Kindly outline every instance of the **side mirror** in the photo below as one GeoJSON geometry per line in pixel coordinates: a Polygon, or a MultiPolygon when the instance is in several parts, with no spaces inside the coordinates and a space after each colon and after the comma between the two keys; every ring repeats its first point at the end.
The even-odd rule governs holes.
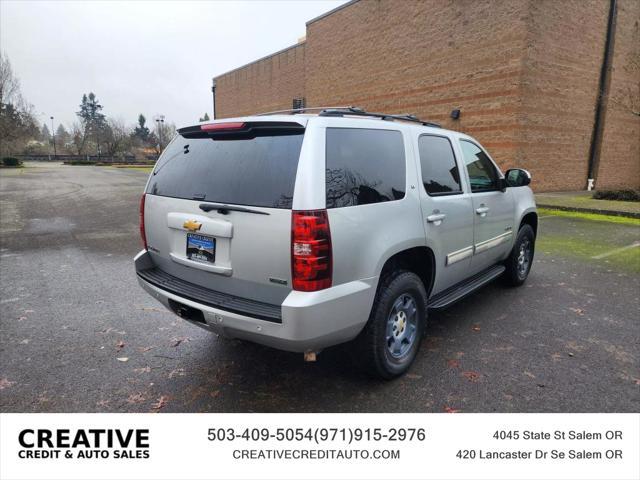
{"type": "Polygon", "coordinates": [[[509,169],[505,174],[505,179],[508,187],[520,187],[529,185],[531,182],[531,175],[527,170],[521,169],[515,168],[517,169],[509,169]]]}

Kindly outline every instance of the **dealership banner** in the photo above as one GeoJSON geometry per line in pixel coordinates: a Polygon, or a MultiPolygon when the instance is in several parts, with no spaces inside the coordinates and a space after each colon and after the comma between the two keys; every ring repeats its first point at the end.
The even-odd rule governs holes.
{"type": "Polygon", "coordinates": [[[0,475],[2,479],[187,479],[321,479],[326,478],[393,479],[636,479],[640,477],[640,414],[279,414],[0,414],[0,475]]]}

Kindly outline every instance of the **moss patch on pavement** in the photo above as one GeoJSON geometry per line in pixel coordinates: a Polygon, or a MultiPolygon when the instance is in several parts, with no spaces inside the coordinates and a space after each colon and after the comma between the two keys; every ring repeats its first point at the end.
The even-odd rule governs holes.
{"type": "Polygon", "coordinates": [[[578,212],[559,210],[544,208],[538,208],[538,216],[544,216],[551,215],[564,217],[602,222],[609,222],[640,227],[640,219],[620,216],[608,215],[592,213],[578,212]]]}
{"type": "Polygon", "coordinates": [[[640,220],[631,218],[578,212],[539,209],[539,214],[542,218],[541,222],[565,222],[570,219],[576,222],[564,223],[542,224],[536,244],[536,250],[543,253],[573,258],[605,266],[609,266],[617,270],[640,274],[640,220]],[[551,216],[561,217],[557,219],[547,218],[551,216]]]}

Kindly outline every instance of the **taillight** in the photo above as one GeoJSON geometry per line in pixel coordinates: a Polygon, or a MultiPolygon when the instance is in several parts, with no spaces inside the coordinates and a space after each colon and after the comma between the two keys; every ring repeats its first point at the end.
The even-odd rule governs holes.
{"type": "Polygon", "coordinates": [[[146,194],[143,194],[140,200],[139,217],[140,234],[145,251],[148,249],[145,230],[145,202],[146,194]]]}
{"type": "Polygon", "coordinates": [[[294,290],[305,291],[315,291],[331,287],[332,282],[332,257],[331,238],[327,210],[315,210],[313,211],[292,211],[292,282],[294,290]]]}

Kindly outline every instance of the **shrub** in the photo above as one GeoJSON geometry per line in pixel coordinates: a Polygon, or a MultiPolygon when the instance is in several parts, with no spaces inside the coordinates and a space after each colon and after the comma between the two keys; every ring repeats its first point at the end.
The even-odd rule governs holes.
{"type": "Polygon", "coordinates": [[[17,167],[22,165],[22,161],[20,159],[13,157],[3,157],[2,160],[2,165],[8,167],[17,167]]]}
{"type": "Polygon", "coordinates": [[[604,190],[600,191],[596,191],[591,198],[598,199],[607,200],[628,201],[632,201],[636,202],[640,201],[640,192],[633,190],[604,190]]]}

